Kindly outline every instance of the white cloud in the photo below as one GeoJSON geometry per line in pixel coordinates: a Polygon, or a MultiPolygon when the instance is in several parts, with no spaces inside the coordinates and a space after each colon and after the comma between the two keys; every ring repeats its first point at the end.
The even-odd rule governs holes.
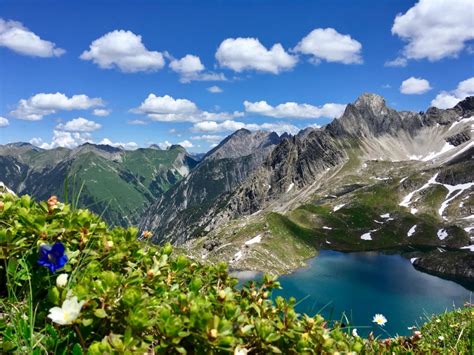
{"type": "Polygon", "coordinates": [[[384,65],[387,67],[406,67],[408,63],[408,61],[406,58],[402,57],[398,57],[394,59],[389,61],[386,61],[384,65]]]}
{"type": "Polygon", "coordinates": [[[194,140],[198,140],[205,141],[209,143],[217,143],[223,140],[224,138],[223,136],[217,135],[202,135],[198,136],[192,136],[191,139],[194,140]]]}
{"type": "Polygon", "coordinates": [[[43,142],[42,138],[33,138],[30,143],[38,146],[44,149],[51,149],[59,147],[72,148],[76,147],[87,142],[92,142],[90,134],[86,133],[72,132],[61,131],[57,130],[53,130],[53,137],[51,143],[43,142]]]}
{"type": "Polygon", "coordinates": [[[176,58],[170,62],[170,68],[174,71],[181,74],[187,74],[199,72],[204,70],[205,68],[201,62],[199,57],[189,54],[178,60],[176,58]]]}
{"type": "Polygon", "coordinates": [[[168,148],[173,144],[168,141],[164,141],[166,142],[162,142],[158,143],[158,145],[162,150],[163,148],[163,150],[168,148]]]}
{"type": "Polygon", "coordinates": [[[29,143],[36,146],[40,146],[43,142],[43,140],[42,139],[38,137],[35,137],[31,139],[30,138],[29,143]]]}
{"type": "Polygon", "coordinates": [[[3,117],[0,116],[0,127],[5,127],[9,125],[9,120],[7,118],[3,117]]]}
{"type": "Polygon", "coordinates": [[[346,106],[346,105],[331,103],[327,103],[320,107],[307,104],[300,104],[293,102],[289,102],[277,105],[276,107],[270,105],[265,101],[252,102],[244,101],[245,112],[271,117],[280,118],[300,118],[307,119],[311,118],[330,117],[330,118],[339,117],[343,112],[346,106]]]}
{"type": "Polygon", "coordinates": [[[432,89],[428,80],[420,78],[411,77],[403,81],[400,87],[400,92],[404,94],[422,94],[427,92],[432,89]]]}
{"type": "Polygon", "coordinates": [[[8,48],[19,54],[36,57],[58,57],[65,53],[63,49],[56,47],[55,43],[41,39],[40,37],[26,28],[19,22],[4,19],[0,18],[0,46],[8,48]]]}
{"type": "Polygon", "coordinates": [[[188,83],[192,81],[222,81],[226,80],[225,76],[221,73],[205,72],[205,67],[198,56],[188,54],[180,59],[172,59],[169,66],[174,71],[180,75],[180,81],[184,83],[188,83]]]}
{"type": "Polygon", "coordinates": [[[297,133],[300,129],[294,125],[282,122],[280,123],[272,123],[254,124],[252,123],[248,124],[241,122],[226,120],[228,121],[221,122],[207,121],[195,123],[192,130],[196,132],[210,132],[208,133],[235,131],[244,128],[250,130],[260,130],[273,131],[279,134],[286,132],[293,134],[297,133]]]}
{"type": "Polygon", "coordinates": [[[398,14],[395,19],[392,29],[392,34],[397,35],[407,42],[403,50],[404,57],[411,59],[421,59],[425,58],[431,61],[436,61],[446,57],[450,57],[457,56],[464,48],[467,41],[474,39],[473,12],[473,5],[472,0],[421,0],[404,14],[398,14]]]}
{"type": "Polygon", "coordinates": [[[109,115],[111,111],[107,109],[94,109],[92,113],[93,115],[101,117],[104,117],[109,115]]]}
{"type": "Polygon", "coordinates": [[[219,86],[213,85],[215,86],[208,87],[207,90],[208,91],[212,93],[222,93],[223,91],[219,86]]]}
{"type": "Polygon", "coordinates": [[[307,54],[312,56],[312,62],[316,64],[323,60],[330,62],[339,62],[345,64],[361,64],[363,61],[361,54],[362,44],[348,35],[339,34],[334,28],[318,28],[311,32],[298,43],[294,50],[300,53],[307,54]]]}
{"type": "Polygon", "coordinates": [[[138,148],[138,144],[132,141],[133,142],[114,142],[112,141],[108,138],[104,138],[97,144],[109,145],[115,147],[122,148],[128,150],[133,150],[138,148]]]}
{"type": "Polygon", "coordinates": [[[58,130],[73,132],[91,132],[97,130],[101,128],[101,125],[93,121],[91,121],[81,117],[77,118],[67,122],[64,124],[60,124],[55,128],[58,130]]]}
{"type": "Polygon", "coordinates": [[[84,51],[79,58],[86,60],[91,60],[101,68],[106,69],[116,68],[125,73],[131,73],[143,71],[156,71],[164,67],[165,61],[162,53],[157,51],[149,51],[142,42],[142,37],[130,31],[116,30],[106,34],[92,42],[88,51],[84,51]]]}
{"type": "Polygon", "coordinates": [[[274,44],[269,50],[262,45],[258,39],[254,38],[228,38],[221,43],[215,55],[216,58],[221,67],[225,67],[233,70],[237,72],[241,72],[247,70],[253,70],[277,74],[282,71],[292,69],[298,61],[297,57],[290,54],[285,51],[281,44],[274,44]]]}
{"type": "Polygon", "coordinates": [[[133,120],[130,120],[126,123],[133,125],[147,125],[148,123],[149,122],[142,120],[137,119],[133,120]]]}
{"type": "Polygon", "coordinates": [[[16,109],[9,113],[17,118],[27,120],[41,120],[43,116],[55,113],[61,110],[69,111],[74,110],[85,110],[97,106],[103,106],[103,101],[99,98],[90,98],[86,95],[74,95],[69,98],[64,94],[58,92],[49,94],[43,93],[36,94],[28,99],[21,99],[18,104],[16,109]]]}
{"type": "Polygon", "coordinates": [[[193,143],[188,140],[185,140],[180,142],[177,144],[185,148],[186,149],[194,147],[193,143]]]}
{"type": "Polygon", "coordinates": [[[443,91],[436,96],[436,98],[431,101],[431,105],[443,109],[452,108],[460,101],[464,99],[469,96],[474,96],[474,77],[470,78],[460,82],[455,90],[449,92],[443,91]]]}
{"type": "Polygon", "coordinates": [[[214,113],[200,110],[195,103],[187,99],[175,99],[169,95],[157,96],[153,94],[150,94],[138,108],[132,109],[132,112],[137,113],[146,114],[151,120],[165,122],[196,122],[208,120],[222,120],[231,119],[236,117],[240,117],[244,114],[240,112],[235,112],[231,113],[223,112],[214,113]]]}
{"type": "Polygon", "coordinates": [[[282,122],[276,123],[264,123],[260,125],[259,124],[259,129],[266,130],[266,131],[275,132],[280,135],[284,133],[295,134],[299,132],[300,130],[301,129],[291,124],[282,122]]]}

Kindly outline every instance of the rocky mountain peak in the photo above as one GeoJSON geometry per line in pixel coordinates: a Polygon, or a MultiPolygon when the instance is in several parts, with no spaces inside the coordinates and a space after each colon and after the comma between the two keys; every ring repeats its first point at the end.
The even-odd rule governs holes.
{"type": "Polygon", "coordinates": [[[469,116],[474,115],[474,96],[471,96],[467,97],[458,103],[453,109],[457,111],[466,117],[469,116]]]}
{"type": "Polygon", "coordinates": [[[216,147],[207,153],[206,157],[203,159],[212,159],[235,158],[246,156],[251,154],[258,150],[262,150],[280,143],[281,139],[275,132],[257,131],[250,131],[246,129],[240,129],[227,137],[216,147]]]}
{"type": "Polygon", "coordinates": [[[360,110],[370,110],[374,113],[379,113],[383,112],[386,108],[386,104],[385,99],[381,96],[376,94],[370,93],[364,93],[357,98],[353,105],[360,110]]]}

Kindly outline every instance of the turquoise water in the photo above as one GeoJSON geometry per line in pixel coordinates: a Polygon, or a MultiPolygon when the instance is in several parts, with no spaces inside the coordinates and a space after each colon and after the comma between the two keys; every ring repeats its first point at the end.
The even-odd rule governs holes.
{"type": "MultiPolygon", "coordinates": [[[[461,306],[471,298],[471,292],[458,284],[416,270],[409,261],[398,255],[387,255],[369,252],[357,253],[343,253],[331,251],[322,251],[317,257],[310,260],[307,268],[299,270],[291,274],[279,277],[283,290],[274,293],[286,297],[293,296],[302,301],[297,305],[297,311],[311,315],[320,312],[326,319],[339,320],[344,312],[353,326],[357,327],[361,335],[373,330],[378,335],[407,335],[411,333],[408,327],[423,323],[427,315],[438,314],[457,306],[461,306]],[[372,325],[372,319],[375,313],[381,313],[389,320],[383,329],[372,325]]],[[[258,274],[242,273],[238,277],[248,278],[258,277],[258,274]]]]}

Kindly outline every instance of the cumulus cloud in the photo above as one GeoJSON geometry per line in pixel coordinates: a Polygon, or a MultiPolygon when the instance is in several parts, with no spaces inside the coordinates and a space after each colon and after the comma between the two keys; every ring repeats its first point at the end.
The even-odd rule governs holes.
{"type": "Polygon", "coordinates": [[[467,42],[474,39],[473,12],[473,5],[472,0],[420,0],[404,14],[398,14],[395,19],[392,28],[392,34],[397,35],[407,43],[403,50],[403,57],[410,59],[421,59],[425,58],[431,61],[436,61],[446,57],[450,57],[457,56],[465,47],[467,42]]]}
{"type": "Polygon", "coordinates": [[[436,98],[431,101],[431,105],[438,108],[445,109],[454,107],[458,102],[464,99],[469,96],[474,96],[474,77],[470,78],[460,82],[455,90],[449,91],[443,91],[438,94],[436,98]]]}
{"type": "Polygon", "coordinates": [[[56,129],[59,130],[73,132],[91,132],[97,130],[101,128],[101,125],[93,121],[91,121],[81,117],[77,117],[79,118],[74,119],[63,124],[56,125],[56,129]]]}
{"type": "Polygon", "coordinates": [[[111,111],[107,109],[94,109],[92,113],[93,115],[101,117],[104,117],[109,115],[111,111]]]}
{"type": "Polygon", "coordinates": [[[193,143],[188,140],[185,140],[178,143],[178,145],[179,145],[186,149],[194,147],[193,143]]]}
{"type": "Polygon", "coordinates": [[[404,94],[422,94],[432,89],[428,80],[420,78],[411,77],[403,81],[400,87],[400,92],[404,94]]]}
{"type": "Polygon", "coordinates": [[[242,116],[244,114],[240,112],[226,113],[228,112],[221,112],[217,113],[200,110],[195,103],[187,99],[175,99],[169,95],[157,96],[154,94],[150,94],[140,106],[132,110],[133,113],[146,114],[151,120],[165,122],[196,122],[208,120],[224,120],[242,116]]]}
{"type": "Polygon", "coordinates": [[[89,98],[86,94],[74,95],[69,98],[64,94],[58,92],[56,93],[40,93],[33,96],[28,99],[21,99],[18,104],[16,109],[9,113],[16,118],[33,121],[40,120],[46,115],[52,114],[62,110],[68,111],[75,110],[85,110],[94,107],[103,105],[102,99],[98,98],[89,98]]]}
{"type": "Polygon", "coordinates": [[[322,59],[328,62],[339,62],[345,64],[361,64],[363,61],[361,54],[362,44],[348,35],[339,34],[334,28],[319,28],[314,30],[301,40],[294,49],[295,52],[306,54],[312,56],[311,61],[316,64],[320,63],[322,59]]]}
{"type": "Polygon", "coordinates": [[[215,56],[220,66],[231,69],[237,72],[242,72],[246,70],[252,70],[277,74],[283,71],[292,69],[298,61],[297,57],[287,53],[280,43],[275,44],[269,49],[262,45],[257,38],[242,38],[229,38],[224,40],[219,46],[216,52],[215,56]]]}
{"type": "Polygon", "coordinates": [[[164,57],[162,53],[157,51],[149,51],[142,42],[142,37],[130,31],[119,30],[115,30],[93,41],[90,45],[89,50],[82,53],[80,58],[84,60],[89,60],[96,64],[101,68],[106,69],[116,68],[125,73],[131,73],[145,71],[156,71],[164,67],[165,63],[164,57]]]}
{"type": "Polygon", "coordinates": [[[191,139],[194,140],[198,140],[205,141],[209,143],[217,143],[223,140],[224,138],[223,136],[217,135],[201,135],[197,136],[192,136],[191,139]]]}
{"type": "Polygon", "coordinates": [[[51,149],[59,147],[74,148],[78,146],[87,142],[92,142],[91,138],[89,133],[71,132],[57,130],[53,130],[53,135],[51,143],[44,142],[41,138],[34,138],[29,142],[44,149],[51,149]]]}
{"type": "Polygon", "coordinates": [[[406,67],[408,63],[408,61],[406,58],[402,57],[398,57],[392,60],[386,61],[384,65],[387,67],[406,67]]]}
{"type": "Polygon", "coordinates": [[[128,124],[133,125],[146,125],[149,123],[146,121],[138,119],[134,119],[136,120],[131,120],[127,121],[128,124]]]}
{"type": "Polygon", "coordinates": [[[172,59],[169,66],[174,71],[180,75],[180,81],[184,83],[188,83],[192,81],[222,81],[226,80],[225,76],[221,73],[205,72],[205,67],[198,56],[188,54],[180,59],[172,59]]]}
{"type": "Polygon", "coordinates": [[[289,102],[273,106],[269,105],[266,101],[262,101],[254,102],[244,101],[245,112],[255,114],[277,118],[298,118],[305,119],[325,117],[329,117],[331,118],[338,117],[343,113],[346,106],[342,104],[328,103],[320,107],[307,104],[300,104],[293,102],[289,102]]]}
{"type": "Polygon", "coordinates": [[[162,142],[158,143],[158,145],[162,150],[163,148],[163,150],[168,148],[173,144],[168,141],[164,141],[166,142],[162,142]]]}
{"type": "Polygon", "coordinates": [[[207,132],[209,133],[235,131],[244,128],[250,130],[261,130],[272,131],[281,134],[285,132],[293,134],[297,133],[299,130],[299,128],[291,124],[286,123],[282,122],[278,123],[267,123],[259,124],[249,123],[249,124],[241,122],[228,120],[223,122],[207,121],[199,122],[194,124],[192,130],[196,132],[207,132]]]}
{"type": "Polygon", "coordinates": [[[222,93],[223,91],[219,86],[213,85],[215,86],[208,87],[207,90],[208,91],[212,93],[222,93]]]}
{"type": "Polygon", "coordinates": [[[122,148],[128,150],[133,150],[138,148],[138,144],[137,143],[132,141],[130,142],[114,142],[112,141],[108,138],[104,138],[97,144],[109,145],[115,147],[122,148]]]}
{"type": "Polygon", "coordinates": [[[65,53],[66,50],[56,47],[55,43],[42,39],[19,22],[15,21],[0,19],[0,46],[6,47],[15,52],[24,55],[36,57],[58,57],[65,53]]]}
{"type": "Polygon", "coordinates": [[[9,120],[7,118],[0,116],[0,128],[3,127],[5,127],[9,125],[9,120]]]}

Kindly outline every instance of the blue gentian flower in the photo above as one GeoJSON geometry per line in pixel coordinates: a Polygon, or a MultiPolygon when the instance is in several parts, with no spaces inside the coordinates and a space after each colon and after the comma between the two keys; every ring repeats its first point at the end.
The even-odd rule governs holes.
{"type": "Polygon", "coordinates": [[[57,241],[54,245],[42,245],[40,246],[38,262],[39,265],[47,267],[53,274],[57,270],[62,268],[67,263],[68,259],[65,253],[65,248],[63,244],[57,241]]]}

